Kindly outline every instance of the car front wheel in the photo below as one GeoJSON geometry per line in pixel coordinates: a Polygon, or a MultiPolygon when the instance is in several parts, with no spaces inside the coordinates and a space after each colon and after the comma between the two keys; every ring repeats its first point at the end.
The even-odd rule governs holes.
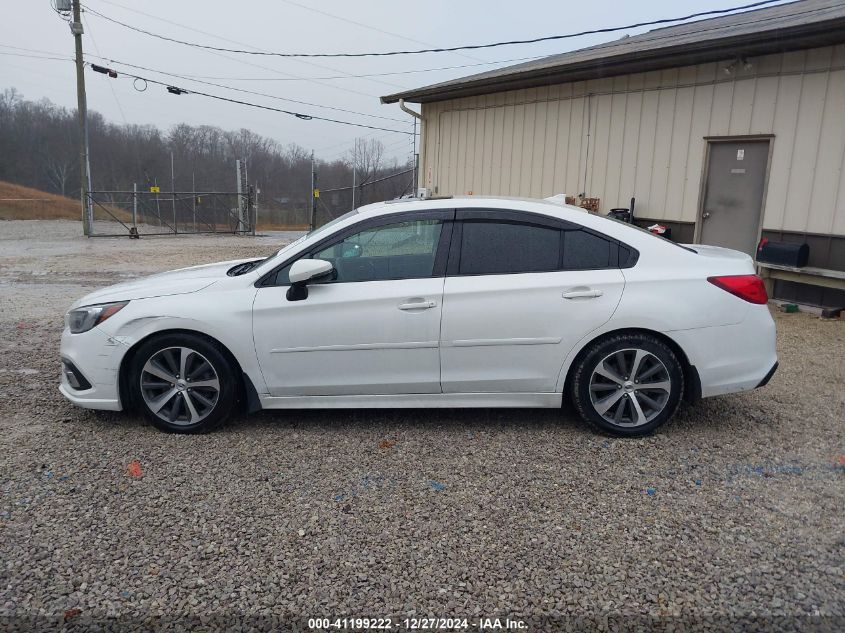
{"type": "Polygon", "coordinates": [[[229,417],[236,399],[235,375],[229,362],[217,347],[202,337],[188,334],[178,335],[173,334],[155,338],[142,344],[133,358],[129,380],[133,401],[156,427],[165,431],[181,433],[202,433],[210,430],[229,417]]]}
{"type": "Polygon", "coordinates": [[[674,352],[660,340],[647,334],[632,333],[613,336],[593,344],[580,358],[574,371],[570,395],[577,411],[591,425],[601,431],[620,436],[640,436],[649,434],[672,417],[679,405],[684,387],[683,370],[674,352]]]}

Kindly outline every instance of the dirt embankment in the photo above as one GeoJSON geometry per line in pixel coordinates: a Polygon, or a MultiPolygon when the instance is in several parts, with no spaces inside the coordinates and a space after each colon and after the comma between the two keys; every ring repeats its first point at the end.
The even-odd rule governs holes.
{"type": "Polygon", "coordinates": [[[0,220],[49,219],[62,219],[79,220],[81,215],[81,207],[79,199],[74,199],[3,181],[0,181],[0,220]]]}

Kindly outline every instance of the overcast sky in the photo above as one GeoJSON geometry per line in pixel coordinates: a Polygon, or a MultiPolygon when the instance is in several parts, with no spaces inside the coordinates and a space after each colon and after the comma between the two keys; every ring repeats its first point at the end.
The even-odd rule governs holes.
{"type": "MultiPolygon", "coordinates": [[[[486,0],[431,0],[411,3],[394,0],[243,0],[227,3],[192,0],[84,0],[83,5],[114,19],[173,38],[222,47],[291,52],[358,52],[450,46],[535,37],[632,23],[745,4],[751,0],[667,0],[564,2],[557,0],[524,0],[505,2],[486,0]]],[[[107,65],[183,87],[300,112],[395,129],[411,130],[411,118],[394,105],[380,105],[378,96],[509,65],[505,63],[367,78],[352,78],[347,75],[387,73],[475,64],[560,53],[620,37],[623,33],[459,53],[444,53],[380,58],[306,60],[206,51],[136,33],[88,12],[84,16],[84,50],[90,54],[169,73],[207,77],[206,81],[361,113],[356,114],[227,90],[161,74],[102,62],[107,65]]],[[[150,123],[165,129],[179,122],[216,125],[226,129],[248,128],[283,143],[296,142],[328,160],[344,154],[356,136],[381,139],[391,156],[407,157],[411,148],[411,136],[316,121],[305,121],[283,114],[217,101],[195,95],[170,96],[162,86],[150,84],[145,92],[136,91],[130,78],[113,79],[85,70],[89,107],[115,122],[150,123]]],[[[72,109],[77,104],[73,62],[15,56],[52,54],[70,58],[73,53],[73,39],[65,22],[51,8],[51,0],[6,0],[7,16],[0,24],[0,88],[15,87],[28,99],[47,99],[72,109]]]]}

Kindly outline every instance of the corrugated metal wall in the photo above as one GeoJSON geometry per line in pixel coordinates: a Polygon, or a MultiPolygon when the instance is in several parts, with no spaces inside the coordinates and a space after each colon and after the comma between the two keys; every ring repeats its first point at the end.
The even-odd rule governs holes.
{"type": "Polygon", "coordinates": [[[601,210],[626,206],[633,195],[637,200],[637,216],[685,222],[696,222],[707,136],[774,134],[771,168],[763,223],[764,229],[845,235],[845,45],[748,59],[750,67],[739,66],[729,75],[724,72],[725,62],[465,98],[423,105],[424,122],[420,186],[436,187],[439,194],[479,194],[542,197],[563,192],[601,198],[601,210]]]}

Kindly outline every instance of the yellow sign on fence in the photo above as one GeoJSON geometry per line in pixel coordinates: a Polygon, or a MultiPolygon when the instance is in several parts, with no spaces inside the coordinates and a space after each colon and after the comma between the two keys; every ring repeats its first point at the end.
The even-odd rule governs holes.
{"type": "Polygon", "coordinates": [[[150,188],[150,192],[153,193],[159,193],[160,191],[160,187],[158,186],[151,186],[150,188]]]}

